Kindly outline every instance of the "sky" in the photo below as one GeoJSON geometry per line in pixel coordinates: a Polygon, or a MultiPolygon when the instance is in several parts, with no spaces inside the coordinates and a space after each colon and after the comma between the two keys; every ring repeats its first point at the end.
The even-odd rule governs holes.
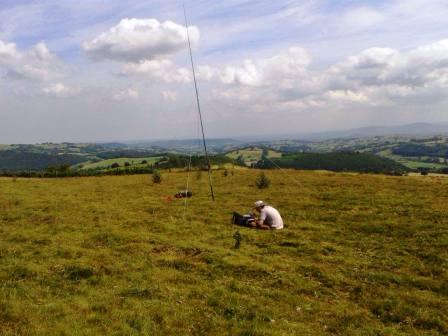
{"type": "MultiPolygon", "coordinates": [[[[279,134],[296,134],[370,126],[448,121],[448,2],[444,0],[336,0],[268,1],[238,0],[215,1],[207,0],[185,0],[206,135],[213,138],[279,134]]],[[[0,143],[77,142],[196,138],[199,133],[198,121],[182,1],[158,0],[129,0],[0,0],[0,143]]]]}

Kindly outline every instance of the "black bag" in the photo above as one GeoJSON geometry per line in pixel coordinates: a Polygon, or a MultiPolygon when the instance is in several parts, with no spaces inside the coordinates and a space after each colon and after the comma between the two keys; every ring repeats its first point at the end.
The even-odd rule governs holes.
{"type": "Polygon", "coordinates": [[[192,196],[192,192],[190,191],[183,191],[176,193],[174,197],[177,198],[191,198],[192,196]]]}
{"type": "Polygon", "coordinates": [[[251,215],[242,215],[234,211],[232,219],[232,223],[236,225],[248,227],[252,227],[252,225],[251,225],[255,220],[255,218],[251,215]]]}

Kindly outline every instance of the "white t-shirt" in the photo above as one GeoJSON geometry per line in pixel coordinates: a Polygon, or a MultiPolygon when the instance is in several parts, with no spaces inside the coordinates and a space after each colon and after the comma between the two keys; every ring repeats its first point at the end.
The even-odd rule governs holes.
{"type": "Polygon", "coordinates": [[[263,207],[263,208],[260,212],[260,217],[259,219],[265,224],[270,226],[271,228],[276,229],[283,229],[283,222],[282,218],[280,214],[276,209],[268,205],[263,207]]]}

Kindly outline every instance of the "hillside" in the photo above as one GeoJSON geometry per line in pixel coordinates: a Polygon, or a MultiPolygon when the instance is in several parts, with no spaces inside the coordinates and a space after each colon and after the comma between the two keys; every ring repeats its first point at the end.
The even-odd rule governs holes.
{"type": "Polygon", "coordinates": [[[280,158],[282,155],[282,153],[266,148],[265,149],[258,147],[249,147],[245,148],[241,148],[231,152],[227,153],[226,156],[239,163],[242,165],[250,166],[255,164],[262,159],[264,155],[269,158],[280,158]]]}
{"type": "Polygon", "coordinates": [[[9,150],[0,151],[0,173],[2,170],[7,171],[39,170],[42,170],[52,166],[73,165],[86,161],[82,156],[67,154],[55,155],[43,153],[25,152],[9,150]]]}
{"type": "Polygon", "coordinates": [[[419,136],[430,137],[436,135],[448,135],[448,122],[430,123],[425,123],[421,122],[419,123],[391,126],[371,126],[345,130],[312,133],[296,135],[296,138],[300,138],[306,140],[310,140],[314,141],[347,138],[358,138],[377,137],[403,135],[412,137],[419,136]]]}
{"type": "MultiPolygon", "coordinates": [[[[336,138],[327,140],[307,141],[293,139],[273,140],[241,141],[229,139],[208,139],[208,148],[211,155],[225,155],[238,164],[250,166],[254,165],[261,159],[263,155],[271,159],[280,157],[284,154],[307,153],[358,152],[375,154],[395,161],[411,169],[416,170],[428,169],[434,172],[448,171],[448,135],[429,136],[388,135],[383,136],[344,138],[336,138]]],[[[203,155],[203,148],[200,141],[195,140],[157,141],[149,142],[121,143],[81,143],[77,144],[69,143],[47,143],[32,145],[0,145],[0,171],[41,170],[53,165],[74,165],[72,169],[77,170],[81,165],[84,170],[108,167],[111,162],[118,161],[122,163],[134,161],[133,168],[142,168],[138,161],[153,161],[152,157],[162,157],[166,155],[193,156],[203,155]]]]}
{"type": "Polygon", "coordinates": [[[283,157],[264,160],[258,163],[257,167],[262,168],[293,168],[309,170],[353,171],[358,172],[390,173],[394,172],[401,173],[408,171],[406,167],[392,160],[374,155],[369,153],[341,152],[334,152],[332,153],[297,153],[285,155],[283,157]]]}
{"type": "Polygon", "coordinates": [[[390,135],[382,136],[360,137],[344,138],[335,138],[326,140],[304,141],[291,138],[284,140],[262,141],[251,144],[251,146],[262,147],[267,147],[273,150],[285,153],[295,153],[299,152],[306,153],[354,152],[363,152],[375,154],[398,162],[411,169],[427,168],[436,171],[444,168],[448,168],[448,136],[444,135],[436,136],[430,136],[390,135]]]}
{"type": "Polygon", "coordinates": [[[134,167],[138,167],[150,165],[156,163],[164,157],[158,156],[153,157],[138,157],[134,158],[124,157],[109,159],[91,163],[85,163],[79,168],[84,170],[89,169],[105,169],[110,168],[111,165],[116,164],[120,165],[120,167],[125,167],[127,163],[130,166],[134,167]]]}
{"type": "Polygon", "coordinates": [[[219,172],[213,173],[217,202],[212,204],[208,196],[207,178],[196,174],[190,178],[193,194],[184,217],[184,200],[170,201],[167,197],[185,186],[187,173],[164,172],[162,185],[153,185],[149,175],[62,179],[16,179],[0,178],[0,226],[2,237],[0,245],[0,329],[2,335],[362,335],[446,335],[448,331],[448,209],[447,178],[403,177],[297,171],[264,171],[272,181],[272,188],[260,191],[253,186],[259,170],[239,169],[226,177],[219,172]],[[239,228],[242,239],[240,249],[234,249],[236,228],[228,223],[233,210],[245,213],[255,199],[263,199],[279,208],[287,225],[284,231],[268,232],[239,228]]]}

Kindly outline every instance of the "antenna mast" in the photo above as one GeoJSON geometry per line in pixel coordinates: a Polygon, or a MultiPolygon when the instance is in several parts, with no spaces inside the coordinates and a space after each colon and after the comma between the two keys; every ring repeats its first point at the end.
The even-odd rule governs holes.
{"type": "Polygon", "coordinates": [[[187,13],[186,11],[185,4],[183,4],[185,22],[190,58],[192,71],[196,96],[197,107],[200,121],[205,157],[208,170],[209,183],[212,200],[215,201],[215,199],[212,182],[211,171],[211,167],[208,153],[206,144],[204,128],[200,102],[197,82],[192,50],[191,45],[190,37],[188,27],[187,13]]]}

